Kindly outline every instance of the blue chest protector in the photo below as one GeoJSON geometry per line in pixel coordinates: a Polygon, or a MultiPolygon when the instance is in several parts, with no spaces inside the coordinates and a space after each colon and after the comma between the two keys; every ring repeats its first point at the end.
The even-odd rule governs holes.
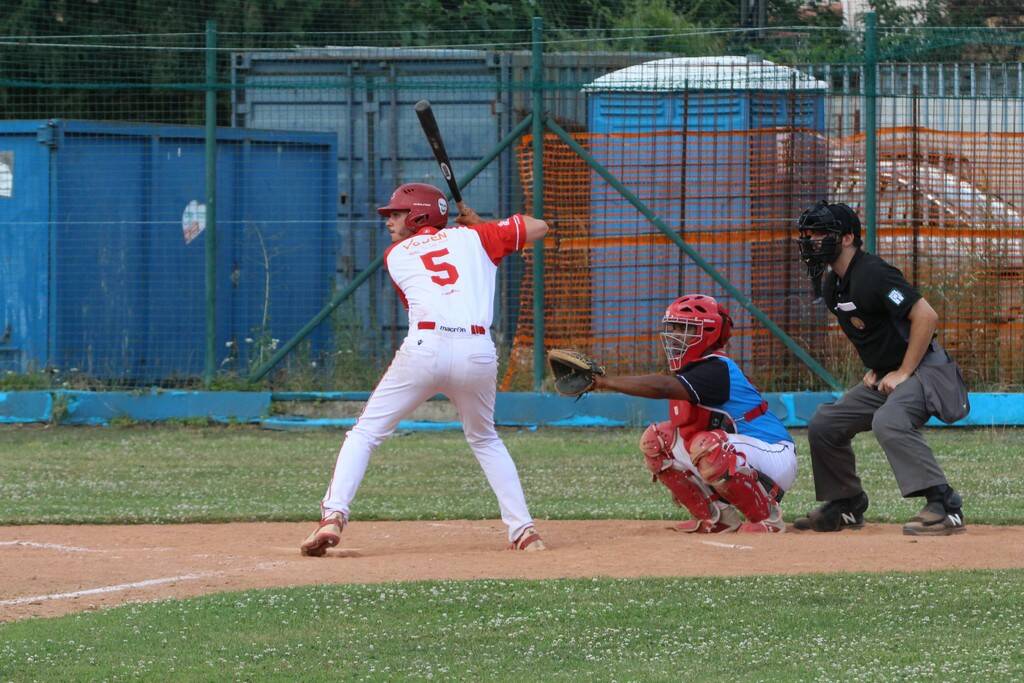
{"type": "Polygon", "coordinates": [[[707,408],[727,413],[735,424],[736,432],[742,435],[756,438],[767,443],[776,443],[782,441],[794,441],[780,420],[768,410],[748,421],[743,417],[758,408],[763,400],[761,394],[750,382],[734,361],[726,356],[715,356],[725,363],[729,372],[730,386],[729,399],[723,404],[716,405],[706,404],[707,408]]]}

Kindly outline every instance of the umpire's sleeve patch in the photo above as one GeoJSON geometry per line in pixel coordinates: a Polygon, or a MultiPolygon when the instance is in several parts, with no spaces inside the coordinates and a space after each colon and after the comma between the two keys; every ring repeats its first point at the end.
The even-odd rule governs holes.
{"type": "Polygon", "coordinates": [[[893,288],[887,295],[888,299],[898,306],[903,302],[905,298],[904,294],[897,289],[893,288]]]}

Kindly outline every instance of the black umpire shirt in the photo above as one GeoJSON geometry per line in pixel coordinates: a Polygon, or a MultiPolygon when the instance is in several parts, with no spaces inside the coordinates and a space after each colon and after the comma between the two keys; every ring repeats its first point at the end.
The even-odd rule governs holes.
{"type": "Polygon", "coordinates": [[[866,367],[875,371],[880,377],[900,367],[908,345],[909,331],[908,312],[921,297],[919,292],[907,282],[901,271],[873,254],[858,250],[851,261],[843,278],[839,278],[834,271],[828,271],[824,278],[823,287],[824,302],[836,317],[841,328],[854,345],[866,367]]]}

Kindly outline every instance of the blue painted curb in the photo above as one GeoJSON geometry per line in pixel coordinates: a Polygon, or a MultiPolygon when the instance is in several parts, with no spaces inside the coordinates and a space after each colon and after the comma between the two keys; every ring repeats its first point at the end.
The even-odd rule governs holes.
{"type": "Polygon", "coordinates": [[[78,425],[107,425],[113,419],[121,417],[142,422],[156,422],[174,419],[206,419],[226,423],[256,423],[270,414],[270,392],[211,392],[165,391],[152,389],[142,392],[100,392],[72,391],[0,392],[0,423],[48,423],[53,419],[55,411],[61,424],[78,425]]]}
{"type": "Polygon", "coordinates": [[[57,392],[59,401],[62,397],[67,403],[67,416],[60,421],[64,424],[81,425],[103,425],[117,417],[123,417],[142,422],[157,422],[162,420],[205,418],[220,422],[234,422],[255,423],[269,414],[270,392],[203,392],[151,390],[145,393],[64,391],[57,392]]]}
{"type": "MultiPolygon", "coordinates": [[[[349,428],[355,425],[356,418],[310,418],[279,416],[261,420],[260,424],[263,428],[275,430],[304,430],[322,428],[349,428]]],[[[454,430],[461,431],[462,427],[461,422],[400,421],[395,430],[400,431],[447,431],[454,430]]]]}
{"type": "MultiPolygon", "coordinates": [[[[62,424],[83,425],[106,425],[113,419],[121,417],[142,422],[155,422],[174,419],[206,419],[226,423],[256,423],[270,429],[350,428],[356,419],[293,418],[284,416],[269,417],[271,401],[362,401],[369,397],[369,392],[212,392],[166,391],[154,389],[139,392],[29,391],[0,392],[0,424],[47,423],[57,414],[62,424]]],[[[566,427],[638,427],[667,418],[666,401],[631,397],[615,394],[589,394],[577,400],[558,395],[527,392],[505,392],[496,396],[495,422],[501,426],[535,428],[539,426],[566,427]]],[[[1024,426],[1024,393],[971,393],[971,414],[952,426],[965,427],[1024,426]]],[[[790,428],[805,427],[819,405],[835,400],[839,395],[831,392],[767,393],[770,410],[790,428]]],[[[397,428],[404,431],[461,429],[459,422],[402,421],[397,428]]],[[[928,426],[947,426],[933,418],[928,426]]]]}
{"type": "MultiPolygon", "coordinates": [[[[320,402],[341,401],[366,401],[372,393],[368,391],[346,391],[342,392],[273,392],[270,399],[275,402],[287,402],[316,401],[320,402]]],[[[447,400],[443,394],[437,394],[427,399],[428,401],[447,400]]]]}
{"type": "MultiPolygon", "coordinates": [[[[970,393],[969,398],[971,406],[971,410],[967,417],[951,426],[1019,426],[1024,425],[1024,394],[1016,393],[970,393]]],[[[946,426],[933,417],[926,425],[930,426],[946,426]]]]}
{"type": "Polygon", "coordinates": [[[53,400],[50,392],[40,391],[18,391],[14,392],[0,392],[0,423],[14,424],[19,423],[47,422],[51,420],[53,400]]]}

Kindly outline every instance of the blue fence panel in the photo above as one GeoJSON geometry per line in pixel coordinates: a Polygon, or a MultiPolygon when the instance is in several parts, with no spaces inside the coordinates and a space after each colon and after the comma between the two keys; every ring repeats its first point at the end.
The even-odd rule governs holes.
{"type": "MultiPolygon", "coordinates": [[[[205,232],[186,236],[182,219],[187,206],[205,202],[205,133],[198,127],[56,121],[6,122],[0,126],[0,139],[18,145],[19,169],[28,179],[8,201],[0,201],[4,227],[11,235],[0,248],[12,267],[2,269],[6,318],[21,318],[8,337],[20,350],[8,356],[8,366],[19,371],[48,366],[104,378],[143,383],[198,375],[205,366],[205,232]],[[31,266],[36,274],[30,279],[17,269],[31,266]],[[40,307],[49,298],[44,316],[40,307]]],[[[221,129],[218,134],[217,360],[223,367],[245,372],[257,351],[268,356],[273,339],[286,340],[322,307],[334,284],[336,173],[336,149],[334,135],[221,129]]],[[[330,332],[324,328],[312,340],[313,353],[325,352],[330,332]]]]}
{"type": "Polygon", "coordinates": [[[50,177],[47,171],[49,155],[48,148],[37,140],[38,124],[34,122],[13,122],[0,127],[0,371],[28,371],[40,369],[47,354],[50,332],[46,323],[50,318],[49,309],[52,302],[49,292],[50,224],[50,177]]]}

